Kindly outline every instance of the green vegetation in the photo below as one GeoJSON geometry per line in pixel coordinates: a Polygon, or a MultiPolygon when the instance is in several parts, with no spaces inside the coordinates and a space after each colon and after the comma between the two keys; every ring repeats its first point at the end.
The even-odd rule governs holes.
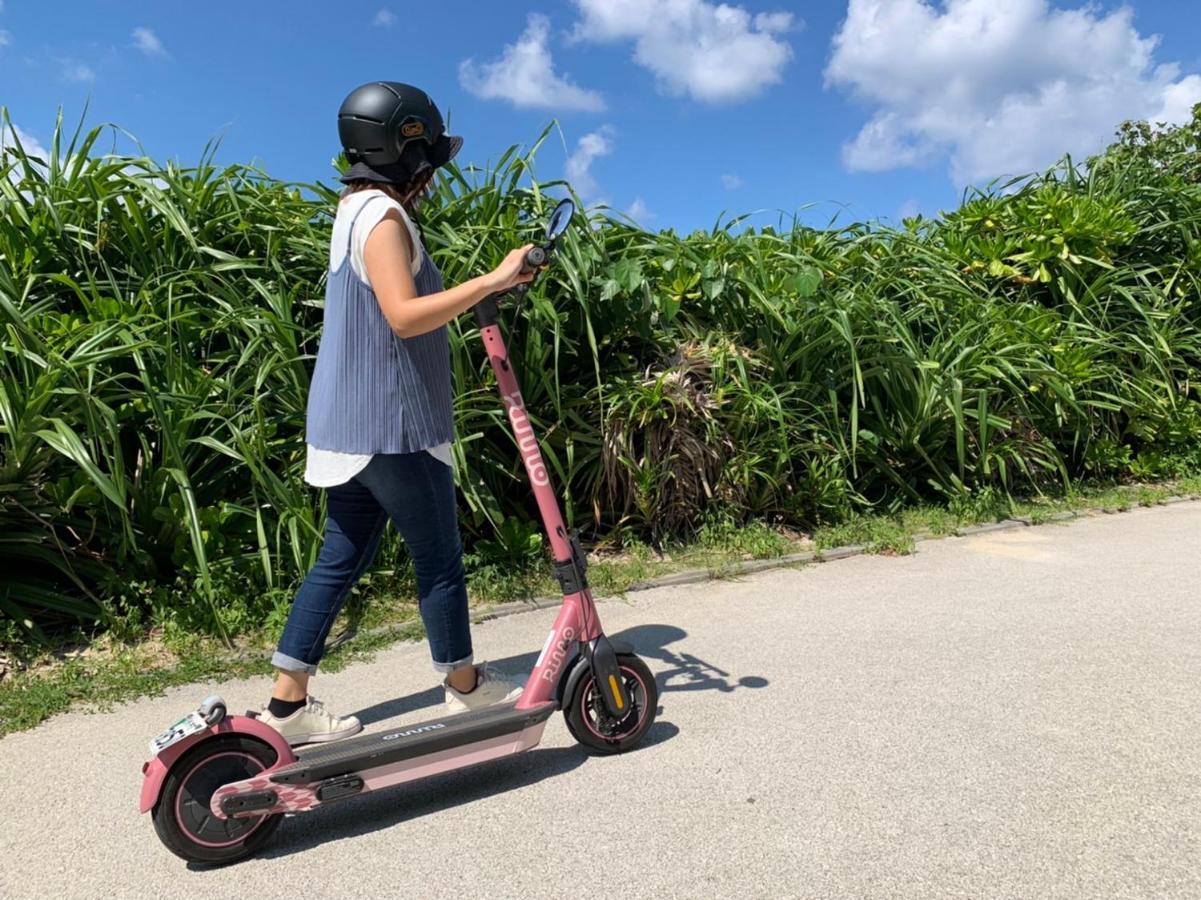
{"type": "MultiPolygon", "coordinates": [[[[698,542],[656,550],[642,543],[626,546],[620,554],[606,554],[594,559],[588,575],[601,596],[617,596],[648,580],[686,570],[707,570],[713,578],[737,574],[739,563],[859,543],[870,553],[910,553],[918,537],[951,535],[1005,515],[1021,516],[1038,525],[1057,515],[1127,510],[1136,506],[1153,506],[1173,497],[1201,498],[1201,475],[1171,483],[1095,488],[1008,505],[1000,512],[989,504],[913,507],[896,516],[860,516],[848,523],[822,527],[809,540],[780,532],[757,522],[740,528],[726,520],[706,525],[698,542]]],[[[268,654],[279,634],[269,625],[241,637],[233,654],[212,637],[192,635],[159,636],[126,644],[108,637],[76,652],[26,659],[28,667],[0,681],[0,735],[33,727],[50,716],[77,706],[103,710],[115,703],[161,692],[169,687],[206,680],[241,678],[269,674],[268,654]]],[[[414,604],[392,601],[367,606],[364,614],[345,613],[335,628],[334,648],[323,661],[323,671],[336,671],[398,641],[425,638],[414,604]]],[[[557,586],[540,560],[531,560],[512,580],[499,586],[485,578],[473,580],[472,592],[479,619],[497,602],[553,596],[557,586]]]]}
{"type": "MultiPolygon", "coordinates": [[[[1012,497],[1070,493],[1081,480],[1168,479],[1201,471],[1201,185],[1198,174],[1201,107],[1190,126],[1165,131],[1131,124],[1105,155],[967,197],[961,208],[937,220],[913,219],[894,230],[877,225],[744,229],[740,219],[696,234],[649,233],[597,211],[565,240],[558,264],[508,320],[517,372],[570,521],[607,547],[736,539],[770,556],[776,529],[843,528],[835,537],[904,553],[905,529],[878,524],[927,504],[963,511],[1008,509],[1012,497]],[[754,538],[741,528],[755,521],[773,526],[754,538]]],[[[203,634],[228,639],[281,625],[293,589],[318,549],[322,496],[302,483],[304,403],[317,341],[333,192],[329,187],[287,185],[245,166],[217,167],[210,152],[192,169],[99,152],[106,129],[66,136],[59,128],[46,160],[33,160],[14,141],[0,161],[0,647],[51,644],[74,629],[127,641],[154,630],[174,642],[203,634]]],[[[544,576],[536,516],[470,316],[453,328],[459,440],[456,460],[476,595],[521,595],[544,576]]],[[[451,283],[490,267],[509,248],[536,236],[553,201],[532,177],[535,148],[509,152],[489,171],[450,169],[438,184],[423,223],[428,246],[451,283]]],[[[393,542],[349,612],[356,621],[370,620],[372,595],[410,596],[403,554],[393,542]]]]}

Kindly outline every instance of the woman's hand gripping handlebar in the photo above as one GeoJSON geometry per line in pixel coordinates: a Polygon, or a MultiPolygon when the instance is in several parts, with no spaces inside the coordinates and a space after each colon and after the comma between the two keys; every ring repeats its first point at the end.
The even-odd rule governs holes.
{"type": "Polygon", "coordinates": [[[530,245],[511,252],[495,271],[495,275],[502,278],[502,286],[474,307],[475,315],[481,328],[495,324],[498,318],[498,299],[505,294],[512,292],[525,293],[538,270],[547,266],[556,243],[565,232],[576,210],[572,200],[563,200],[555,208],[548,223],[545,246],[530,245]]]}
{"type": "Polygon", "coordinates": [[[495,271],[498,279],[504,286],[491,294],[473,308],[477,321],[481,328],[496,322],[499,314],[498,301],[509,293],[521,295],[527,292],[531,283],[539,270],[547,265],[549,258],[549,248],[533,245],[529,245],[511,252],[495,271]]]}

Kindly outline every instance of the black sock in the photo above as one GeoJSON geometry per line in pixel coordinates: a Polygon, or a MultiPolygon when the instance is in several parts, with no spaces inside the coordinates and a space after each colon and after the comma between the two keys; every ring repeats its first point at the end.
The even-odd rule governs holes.
{"type": "Polygon", "coordinates": [[[268,707],[268,712],[273,716],[280,719],[288,717],[306,705],[307,699],[303,699],[298,701],[287,701],[272,697],[269,702],[268,707]]]}

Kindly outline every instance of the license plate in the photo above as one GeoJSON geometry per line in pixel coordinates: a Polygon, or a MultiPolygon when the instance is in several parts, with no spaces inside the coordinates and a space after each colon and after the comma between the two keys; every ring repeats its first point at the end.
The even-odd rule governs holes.
{"type": "Polygon", "coordinates": [[[174,724],[150,742],[149,747],[152,755],[156,755],[178,742],[209,727],[205,719],[196,712],[192,712],[187,716],[174,724]]]}

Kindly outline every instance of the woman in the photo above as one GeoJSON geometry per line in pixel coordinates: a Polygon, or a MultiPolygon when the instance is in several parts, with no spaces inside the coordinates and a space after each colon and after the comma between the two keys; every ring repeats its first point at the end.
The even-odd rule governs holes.
{"type": "Polygon", "coordinates": [[[295,597],[273,664],[279,669],[273,693],[261,717],[293,744],[342,739],[362,730],[357,718],[334,715],[307,692],[330,629],[348,593],[372,561],[388,519],[401,534],[415,565],[423,617],[435,670],[444,677],[446,701],[451,712],[476,708],[516,696],[521,687],[474,663],[450,452],[453,437],[451,373],[447,323],[489,295],[532,280],[522,269],[526,247],[512,251],[496,270],[447,290],[412,218],[437,169],[455,156],[463,140],[445,135],[441,113],[424,92],[406,84],[380,81],[359,87],[346,98],[339,112],[339,134],[349,163],[332,235],[323,331],[308,403],[306,481],[328,491],[328,514],[322,551],[295,597]]]}

